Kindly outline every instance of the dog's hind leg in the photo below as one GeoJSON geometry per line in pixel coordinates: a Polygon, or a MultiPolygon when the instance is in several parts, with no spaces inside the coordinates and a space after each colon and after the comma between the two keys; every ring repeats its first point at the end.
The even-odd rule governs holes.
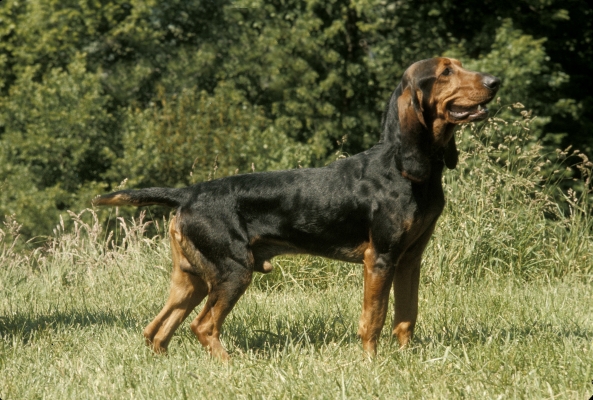
{"type": "Polygon", "coordinates": [[[206,304],[199,314],[190,325],[191,329],[195,334],[202,345],[208,349],[213,357],[226,361],[229,359],[229,355],[220,342],[219,338],[221,327],[225,319],[241,296],[249,285],[252,278],[252,271],[248,268],[233,261],[226,260],[227,264],[225,270],[230,272],[225,278],[217,282],[211,289],[206,304]]]}
{"type": "Polygon", "coordinates": [[[154,351],[158,353],[165,352],[172,336],[178,327],[198,304],[203,300],[208,293],[208,287],[204,280],[198,276],[185,271],[191,270],[191,264],[185,256],[180,245],[180,235],[175,229],[175,219],[173,219],[170,226],[171,246],[173,262],[173,268],[171,279],[170,295],[164,307],[151,323],[146,327],[143,333],[147,344],[152,347],[154,351]]]}

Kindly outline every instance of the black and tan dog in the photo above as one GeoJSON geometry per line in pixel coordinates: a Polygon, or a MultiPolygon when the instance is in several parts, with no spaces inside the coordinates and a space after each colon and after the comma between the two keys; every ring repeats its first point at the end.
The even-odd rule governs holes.
{"type": "Polygon", "coordinates": [[[190,326],[201,344],[209,349],[213,356],[225,359],[229,357],[219,340],[221,325],[252,280],[253,271],[269,273],[273,256],[290,253],[306,253],[351,262],[364,264],[364,300],[358,331],[364,350],[371,355],[376,354],[376,344],[386,318],[390,288],[394,287],[395,307],[393,331],[402,346],[406,345],[413,334],[418,308],[418,289],[421,257],[445,203],[441,182],[443,167],[454,168],[457,162],[457,151],[453,135],[456,124],[482,120],[489,115],[485,105],[492,100],[500,85],[500,80],[491,75],[465,70],[457,59],[435,58],[416,62],[407,69],[400,84],[391,96],[382,121],[382,132],[380,142],[367,151],[320,168],[258,173],[232,176],[183,188],[153,188],[119,191],[96,198],[94,205],[139,206],[157,204],[176,208],[176,214],[169,225],[173,262],[172,280],[169,299],[163,309],[144,331],[145,340],[158,352],[165,351],[174,331],[198,304],[207,297],[206,304],[190,326]]]}

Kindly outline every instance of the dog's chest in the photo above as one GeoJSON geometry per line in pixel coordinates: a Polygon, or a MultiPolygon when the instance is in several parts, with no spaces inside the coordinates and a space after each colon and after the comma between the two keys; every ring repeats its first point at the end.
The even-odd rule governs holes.
{"type": "Polygon", "coordinates": [[[388,195],[376,198],[375,202],[372,208],[372,225],[377,226],[383,226],[394,232],[396,236],[403,234],[407,236],[416,236],[420,234],[430,227],[442,213],[445,203],[443,191],[441,185],[408,185],[402,190],[401,185],[397,191],[393,191],[388,195]]]}

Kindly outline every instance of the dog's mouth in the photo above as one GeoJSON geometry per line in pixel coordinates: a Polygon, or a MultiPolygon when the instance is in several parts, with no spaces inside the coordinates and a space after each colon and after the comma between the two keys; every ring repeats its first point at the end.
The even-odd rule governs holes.
{"type": "Polygon", "coordinates": [[[460,106],[452,104],[448,106],[448,112],[451,118],[459,121],[464,120],[468,122],[471,121],[479,121],[488,117],[489,111],[486,106],[488,102],[484,102],[473,106],[460,106]]]}

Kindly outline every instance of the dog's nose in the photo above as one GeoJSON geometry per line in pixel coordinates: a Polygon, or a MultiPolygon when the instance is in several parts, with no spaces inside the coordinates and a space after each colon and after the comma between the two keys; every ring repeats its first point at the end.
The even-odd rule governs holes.
{"type": "Polygon", "coordinates": [[[489,89],[494,91],[499,89],[501,83],[500,79],[492,75],[487,74],[483,74],[483,78],[482,81],[483,85],[489,89]]]}

